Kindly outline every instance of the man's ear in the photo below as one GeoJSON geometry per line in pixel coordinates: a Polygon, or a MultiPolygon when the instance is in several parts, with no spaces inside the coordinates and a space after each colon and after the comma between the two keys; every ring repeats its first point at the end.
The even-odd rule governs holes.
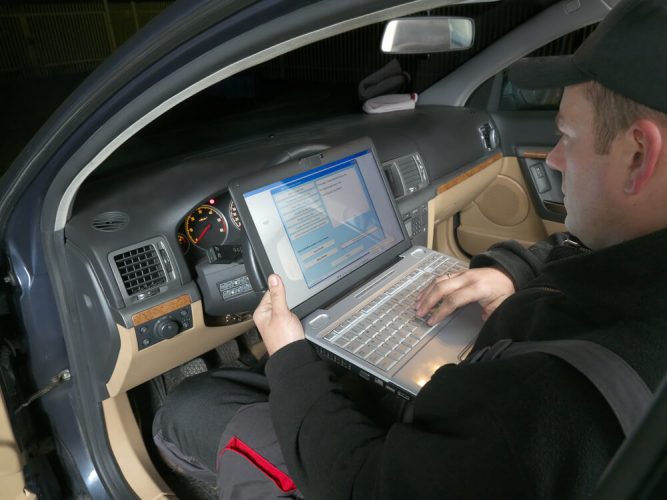
{"type": "Polygon", "coordinates": [[[626,133],[626,137],[631,143],[634,151],[629,168],[624,190],[627,194],[632,195],[639,194],[653,175],[663,147],[663,140],[660,128],[653,121],[646,119],[642,119],[633,123],[626,133]]]}

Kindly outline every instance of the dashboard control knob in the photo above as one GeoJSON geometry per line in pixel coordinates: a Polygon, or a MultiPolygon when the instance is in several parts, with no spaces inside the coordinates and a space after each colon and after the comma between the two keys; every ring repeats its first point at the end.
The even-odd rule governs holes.
{"type": "Polygon", "coordinates": [[[176,321],[169,319],[165,319],[157,322],[154,327],[154,332],[157,337],[161,339],[168,339],[174,337],[179,331],[179,325],[176,321]]]}

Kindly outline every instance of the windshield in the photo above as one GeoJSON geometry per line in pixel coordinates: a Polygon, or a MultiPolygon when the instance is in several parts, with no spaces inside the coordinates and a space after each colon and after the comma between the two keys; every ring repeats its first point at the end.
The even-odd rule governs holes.
{"type": "MultiPolygon", "coordinates": [[[[421,92],[554,0],[530,2],[500,2],[444,7],[416,15],[447,15],[469,17],[475,21],[475,42],[470,50],[447,53],[395,57],[380,52],[380,42],[385,23],[371,25],[301,48],[231,77],[181,104],[143,130],[110,158],[99,175],[108,169],[124,168],[214,144],[232,143],[253,134],[269,134],[282,127],[360,111],[358,87],[362,80],[396,58],[406,77],[406,91],[421,92]]],[[[10,48],[0,59],[0,90],[7,96],[0,125],[4,145],[0,150],[0,173],[4,172],[28,141],[73,89],[103,60],[136,31],[171,2],[124,2],[109,0],[107,11],[98,3],[84,4],[42,2],[35,5],[12,1],[0,8],[0,21],[10,28],[3,30],[3,45],[10,48]],[[28,33],[20,26],[28,26],[28,33]]]]}

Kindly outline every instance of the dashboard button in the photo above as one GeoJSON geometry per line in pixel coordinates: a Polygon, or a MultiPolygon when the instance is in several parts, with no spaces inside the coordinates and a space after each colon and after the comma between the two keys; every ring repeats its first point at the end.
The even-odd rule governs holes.
{"type": "Polygon", "coordinates": [[[154,332],[157,337],[161,339],[167,339],[171,338],[176,335],[179,331],[179,326],[177,322],[171,319],[164,319],[156,323],[154,327],[154,332]]]}

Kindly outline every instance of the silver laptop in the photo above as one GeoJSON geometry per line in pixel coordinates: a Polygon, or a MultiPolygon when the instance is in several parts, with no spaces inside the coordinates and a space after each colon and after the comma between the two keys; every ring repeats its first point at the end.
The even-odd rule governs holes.
{"type": "Polygon", "coordinates": [[[461,309],[433,328],[415,316],[415,297],[434,277],[463,270],[468,266],[458,259],[422,247],[412,246],[378,161],[371,139],[365,138],[234,181],[229,187],[263,275],[278,273],[285,283],[288,305],[302,320],[307,339],[313,343],[320,355],[408,399],[416,394],[442,364],[460,362],[471,348],[482,323],[480,306],[472,305],[461,309]]]}

